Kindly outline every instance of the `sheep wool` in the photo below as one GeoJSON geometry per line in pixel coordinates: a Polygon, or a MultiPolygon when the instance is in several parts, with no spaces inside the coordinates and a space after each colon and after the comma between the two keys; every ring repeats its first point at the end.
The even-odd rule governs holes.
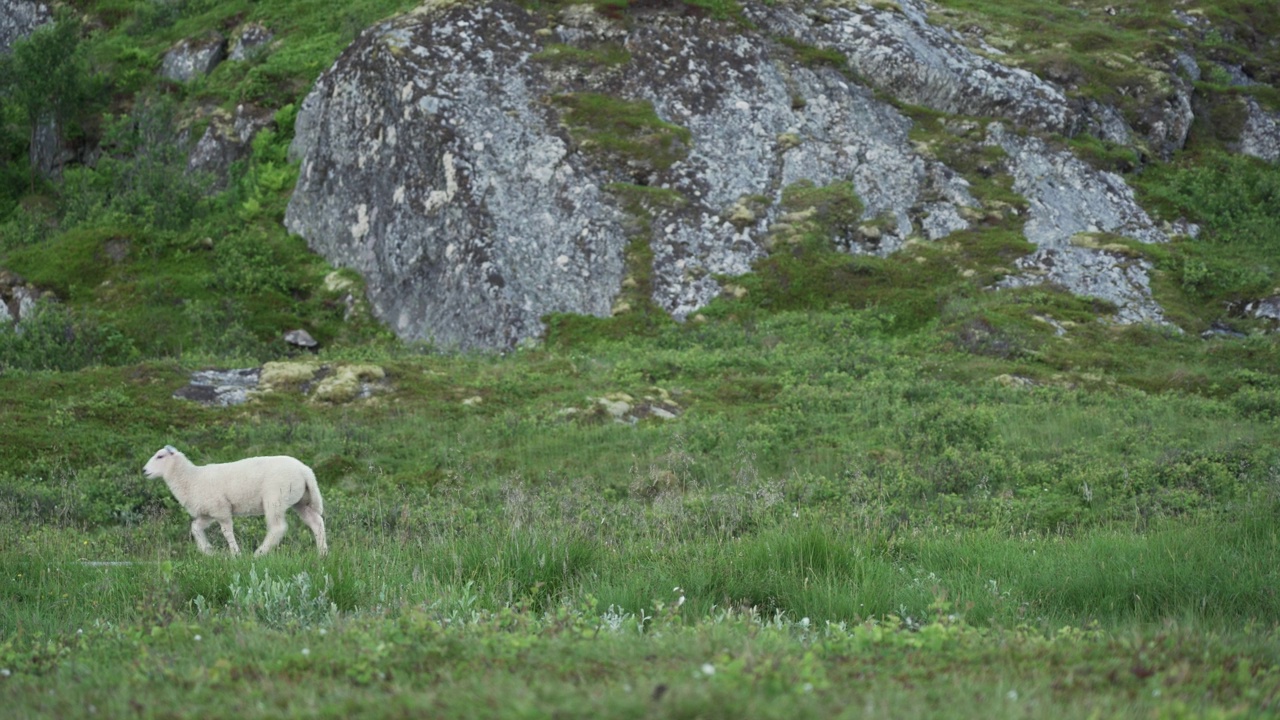
{"type": "Polygon", "coordinates": [[[193,518],[191,532],[201,552],[209,555],[214,551],[204,531],[214,522],[218,523],[232,553],[240,554],[233,530],[233,516],[264,515],[268,533],[255,555],[262,556],[278,545],[287,529],[285,511],[291,506],[314,534],[319,554],[327,554],[322,500],[314,473],[307,465],[290,456],[269,456],[248,458],[232,462],[197,466],[171,445],[167,445],[150,458],[142,470],[148,478],[162,477],[175,497],[193,518]]]}

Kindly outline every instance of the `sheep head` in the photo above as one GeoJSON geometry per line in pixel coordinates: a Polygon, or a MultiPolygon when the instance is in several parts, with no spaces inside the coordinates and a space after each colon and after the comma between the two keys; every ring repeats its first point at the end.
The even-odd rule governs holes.
{"type": "Polygon", "coordinates": [[[143,469],[144,474],[149,478],[162,477],[167,469],[171,464],[174,457],[183,455],[171,445],[167,445],[149,459],[143,469]]]}

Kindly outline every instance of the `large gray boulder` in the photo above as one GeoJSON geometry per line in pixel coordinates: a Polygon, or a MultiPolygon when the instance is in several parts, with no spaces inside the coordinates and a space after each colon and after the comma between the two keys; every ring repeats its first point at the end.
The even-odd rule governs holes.
{"type": "Polygon", "coordinates": [[[545,98],[550,89],[530,56],[539,49],[533,16],[506,5],[409,16],[368,29],[319,80],[299,110],[293,152],[302,159],[300,178],[286,216],[286,225],[332,262],[359,270],[366,278],[373,312],[405,339],[432,341],[443,346],[503,348],[539,332],[539,316],[555,310],[607,314],[623,274],[624,216],[601,188],[602,180],[571,148],[545,98]]]}
{"type": "Polygon", "coordinates": [[[868,216],[894,219],[881,245],[888,251],[913,234],[936,237],[967,226],[960,209],[974,203],[962,178],[916,153],[907,136],[911,122],[834,68],[804,66],[765,38],[723,21],[658,13],[631,27],[599,16],[588,6],[569,7],[545,28],[543,19],[509,3],[425,9],[367,30],[320,79],[300,109],[293,151],[303,164],[285,224],[331,261],[364,273],[374,312],[404,338],[428,340],[444,346],[502,348],[538,334],[549,311],[609,315],[625,274],[624,249],[639,230],[611,183],[677,193],[683,202],[657,205],[645,226],[653,258],[653,301],[680,319],[720,293],[714,274],[741,275],[764,253],[763,237],[783,213],[778,201],[784,188],[798,181],[853,183],[868,216]],[[557,100],[573,93],[601,93],[651,104],[658,117],[688,131],[687,151],[670,165],[617,159],[568,132],[557,100]],[[587,51],[625,47],[630,59],[622,68],[566,66],[548,59],[550,52],[567,46],[587,51]],[[733,212],[745,198],[764,198],[763,207],[745,218],[733,212]]]}
{"type": "MultiPolygon", "coordinates": [[[[1144,213],[1119,175],[1099,172],[1037,136],[1087,131],[1111,141],[1179,148],[1190,123],[1189,91],[1172,91],[1132,128],[1116,109],[1068,96],[1052,83],[973,51],[956,33],[930,25],[919,0],[869,4],[746,3],[750,27],[686,12],[687,8],[632,10],[629,21],[609,19],[587,4],[534,13],[509,2],[467,3],[440,0],[366,30],[320,78],[300,107],[292,151],[302,170],[284,222],[327,259],[364,275],[372,311],[404,338],[460,348],[506,348],[541,333],[546,313],[567,312],[602,316],[626,310],[618,300],[622,287],[634,287],[631,242],[646,244],[652,302],[681,320],[723,292],[720,278],[746,273],[804,213],[785,206],[786,190],[803,183],[852,186],[863,208],[858,224],[828,228],[836,245],[851,252],[892,253],[912,239],[934,240],[969,227],[970,219],[992,216],[970,193],[969,183],[908,135],[913,123],[877,94],[948,113],[999,118],[986,141],[1004,151],[998,170],[1008,172],[1029,204],[1024,233],[1039,249],[1021,262],[1005,286],[1049,282],[1117,304],[1119,322],[1163,322],[1163,313],[1151,297],[1147,266],[1108,238],[1112,235],[1159,243],[1169,238],[1144,213]],[[621,132],[644,137],[641,150],[616,150],[604,136],[585,133],[568,108],[588,96],[650,109],[666,129],[621,132]]],[[[1169,88],[1191,87],[1171,58],[1169,88]]],[[[619,121],[607,106],[586,122],[619,121]]]]}

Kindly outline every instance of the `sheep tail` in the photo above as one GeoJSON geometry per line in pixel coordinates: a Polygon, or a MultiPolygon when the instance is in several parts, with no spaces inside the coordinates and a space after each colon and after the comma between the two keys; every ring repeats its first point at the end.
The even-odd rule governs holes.
{"type": "Polygon", "coordinates": [[[307,468],[305,479],[306,488],[309,498],[309,506],[315,510],[318,514],[323,515],[323,503],[314,472],[309,468],[307,468]]]}

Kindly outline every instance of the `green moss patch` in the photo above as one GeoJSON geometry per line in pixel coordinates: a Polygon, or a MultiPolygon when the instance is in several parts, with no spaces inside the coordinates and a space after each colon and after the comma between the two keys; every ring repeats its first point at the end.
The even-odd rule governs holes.
{"type": "Polygon", "coordinates": [[[584,152],[614,157],[626,163],[634,173],[646,175],[652,171],[666,169],[687,155],[691,134],[688,129],[659,119],[650,101],[631,101],[600,93],[576,93],[555,96],[554,100],[564,111],[563,119],[584,152]]]}
{"type": "Polygon", "coordinates": [[[561,43],[550,43],[542,50],[532,55],[531,59],[554,65],[570,65],[580,67],[613,67],[627,64],[631,58],[631,53],[619,44],[607,44],[591,48],[583,48],[561,43]]]}

